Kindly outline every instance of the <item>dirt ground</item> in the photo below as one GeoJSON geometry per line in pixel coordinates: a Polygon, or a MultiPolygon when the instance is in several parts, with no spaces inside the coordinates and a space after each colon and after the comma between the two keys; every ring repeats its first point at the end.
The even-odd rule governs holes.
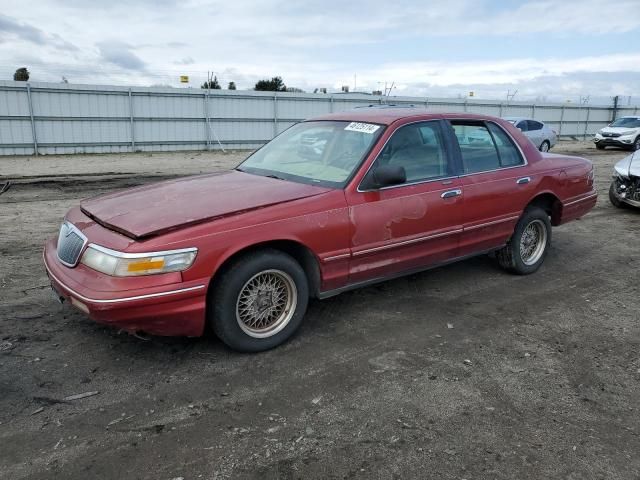
{"type": "Polygon", "coordinates": [[[489,257],[481,257],[311,304],[301,331],[283,347],[257,355],[233,353],[215,339],[137,338],[94,323],[72,308],[54,303],[40,258],[43,241],[56,233],[64,212],[83,197],[172,176],[227,169],[246,154],[186,153],[0,158],[0,185],[11,178],[13,185],[0,199],[0,479],[168,479],[279,478],[590,479],[636,479],[640,477],[640,393],[639,212],[612,208],[606,196],[612,165],[628,153],[617,150],[597,151],[590,142],[560,144],[555,150],[584,156],[595,162],[600,197],[596,208],[582,220],[554,229],[553,246],[542,269],[532,276],[518,277],[503,273],[489,257]],[[64,399],[83,392],[96,394],[78,399],[64,399]]]}

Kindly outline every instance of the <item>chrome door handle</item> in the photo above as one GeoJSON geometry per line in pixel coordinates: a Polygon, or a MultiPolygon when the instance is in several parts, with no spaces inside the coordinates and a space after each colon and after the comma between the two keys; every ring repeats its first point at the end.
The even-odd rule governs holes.
{"type": "Polygon", "coordinates": [[[517,182],[515,182],[519,185],[521,185],[529,183],[531,180],[531,178],[529,177],[524,177],[517,179],[517,182]]]}
{"type": "Polygon", "coordinates": [[[441,194],[441,198],[445,199],[450,198],[457,196],[462,195],[462,190],[460,189],[454,189],[456,190],[452,190],[446,191],[441,194]]]}

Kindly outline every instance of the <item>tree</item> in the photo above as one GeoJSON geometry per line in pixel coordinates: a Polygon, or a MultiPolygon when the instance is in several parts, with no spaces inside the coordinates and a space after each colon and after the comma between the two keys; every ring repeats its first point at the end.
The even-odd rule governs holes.
{"type": "Polygon", "coordinates": [[[221,87],[217,79],[217,76],[215,76],[211,79],[205,82],[201,87],[203,89],[221,89],[221,87]]]}
{"type": "Polygon", "coordinates": [[[258,81],[255,85],[254,90],[259,91],[278,91],[282,92],[287,91],[287,88],[283,81],[281,77],[277,76],[270,79],[266,79],[258,81]]]}
{"type": "Polygon", "coordinates": [[[27,68],[25,67],[21,67],[16,70],[13,77],[14,81],[28,81],[30,76],[30,74],[27,68]]]}
{"type": "Polygon", "coordinates": [[[228,90],[237,90],[236,85],[234,81],[230,81],[228,85],[228,90]]]}

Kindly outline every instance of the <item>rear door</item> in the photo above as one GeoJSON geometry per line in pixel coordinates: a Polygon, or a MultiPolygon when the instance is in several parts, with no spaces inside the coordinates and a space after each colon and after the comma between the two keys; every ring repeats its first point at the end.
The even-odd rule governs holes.
{"type": "Polygon", "coordinates": [[[508,134],[497,123],[471,120],[451,120],[451,126],[457,140],[463,171],[461,179],[464,192],[463,209],[463,231],[460,238],[460,255],[466,255],[492,249],[504,245],[513,232],[516,223],[533,192],[533,187],[524,155],[508,134]],[[474,131],[473,138],[483,137],[484,141],[469,141],[468,131],[474,131]]]}
{"type": "Polygon", "coordinates": [[[368,171],[367,177],[380,165],[389,164],[403,167],[408,175],[405,183],[377,189],[346,191],[352,227],[351,241],[352,259],[350,263],[349,283],[354,283],[392,276],[397,273],[417,269],[452,258],[457,255],[459,235],[462,231],[462,205],[463,191],[451,151],[451,138],[444,130],[445,123],[439,120],[412,123],[399,127],[390,138],[368,171]]]}

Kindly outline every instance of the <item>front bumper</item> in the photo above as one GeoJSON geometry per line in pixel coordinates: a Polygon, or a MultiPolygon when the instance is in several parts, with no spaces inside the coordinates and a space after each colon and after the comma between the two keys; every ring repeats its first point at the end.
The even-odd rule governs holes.
{"type": "Polygon", "coordinates": [[[630,147],[634,145],[634,139],[631,137],[602,137],[601,135],[597,135],[592,139],[595,144],[607,146],[630,147]]]}
{"type": "MultiPolygon", "coordinates": [[[[627,198],[626,196],[620,195],[616,188],[612,188],[610,192],[617,200],[628,205],[635,207],[640,208],[640,201],[635,200],[627,198]]],[[[615,183],[618,179],[618,177],[617,176],[613,176],[613,180],[615,183]]]]}
{"type": "Polygon", "coordinates": [[[153,276],[135,278],[124,278],[112,277],[92,270],[81,264],[73,268],[66,267],[57,260],[56,239],[50,239],[45,245],[43,256],[45,267],[53,289],[60,297],[85,313],[95,321],[131,332],[143,331],[151,334],[169,336],[200,336],[204,333],[207,282],[181,282],[181,274],[170,274],[155,276],[164,278],[155,285],[153,276]]]}

